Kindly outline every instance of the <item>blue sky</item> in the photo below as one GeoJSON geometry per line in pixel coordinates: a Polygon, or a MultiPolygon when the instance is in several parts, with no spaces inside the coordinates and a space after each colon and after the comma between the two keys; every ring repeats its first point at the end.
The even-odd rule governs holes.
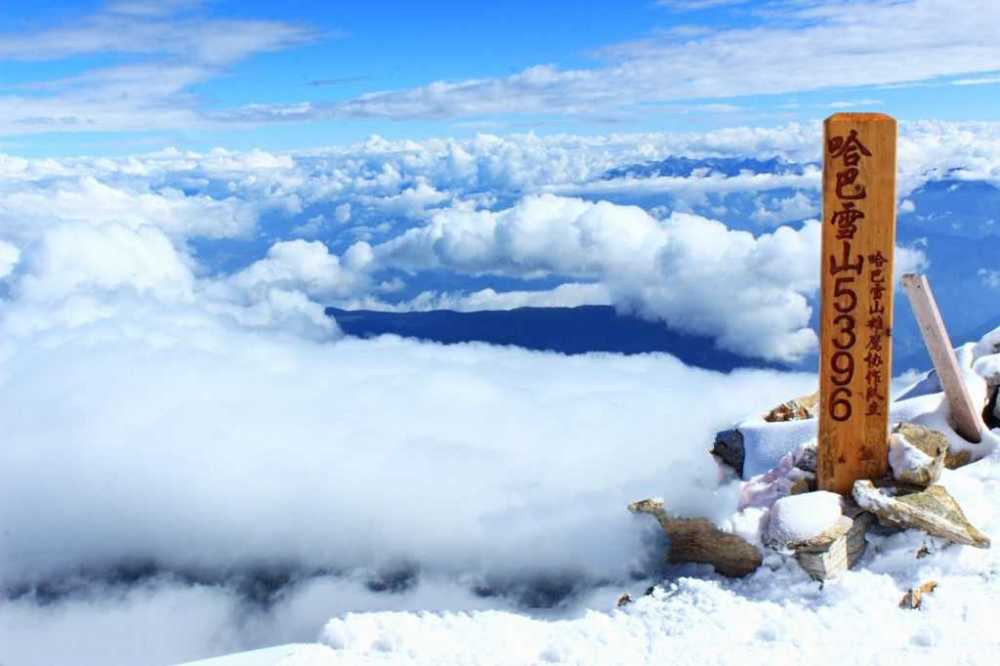
{"type": "Polygon", "coordinates": [[[836,110],[881,110],[903,119],[997,120],[1000,50],[994,43],[1000,12],[991,2],[973,2],[960,14],[940,0],[834,3],[823,0],[679,0],[615,2],[544,3],[391,2],[345,3],[186,0],[95,2],[16,3],[0,17],[0,151],[23,155],[112,154],[143,152],[166,146],[297,149],[354,141],[375,133],[392,138],[471,135],[477,132],[596,133],[647,131],[694,131],[739,125],[769,126],[817,120],[836,110]]]}

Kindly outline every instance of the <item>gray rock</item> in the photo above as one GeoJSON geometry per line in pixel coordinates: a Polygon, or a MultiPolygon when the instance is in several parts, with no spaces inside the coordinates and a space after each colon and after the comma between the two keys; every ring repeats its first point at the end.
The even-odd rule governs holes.
{"type": "Polygon", "coordinates": [[[739,477],[743,475],[745,451],[743,434],[737,429],[732,429],[717,433],[713,446],[710,453],[723,463],[733,468],[739,477]]]}
{"type": "Polygon", "coordinates": [[[897,425],[890,436],[889,460],[894,479],[902,483],[923,487],[930,486],[937,482],[944,467],[949,449],[948,441],[944,434],[920,425],[905,422],[897,425]]]}
{"type": "Polygon", "coordinates": [[[860,507],[874,514],[883,524],[904,529],[913,528],[958,544],[969,545],[981,548],[990,548],[990,538],[969,523],[957,502],[950,495],[943,486],[933,485],[922,491],[904,495],[892,495],[893,489],[876,488],[870,480],[858,480],[853,487],[853,497],[860,507]]]}
{"type": "Polygon", "coordinates": [[[756,570],[762,564],[762,555],[756,547],[737,535],[720,530],[710,521],[703,519],[676,518],[668,515],[661,500],[647,499],[631,503],[628,508],[632,513],[647,513],[658,520],[670,541],[668,559],[672,563],[683,563],[690,562],[711,564],[719,574],[734,577],[744,576],[756,570]]]}

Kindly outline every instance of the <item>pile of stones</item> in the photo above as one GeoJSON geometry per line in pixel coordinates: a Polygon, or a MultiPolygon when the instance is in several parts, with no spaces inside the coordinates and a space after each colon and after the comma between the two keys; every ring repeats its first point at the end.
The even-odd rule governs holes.
{"type": "MultiPolygon", "coordinates": [[[[762,565],[765,548],[791,555],[806,572],[818,581],[833,578],[856,563],[866,550],[866,534],[875,528],[881,531],[915,529],[952,543],[981,548],[990,548],[990,539],[969,522],[958,503],[939,482],[943,468],[955,469],[972,462],[968,450],[950,451],[947,437],[942,433],[919,424],[904,422],[895,425],[890,436],[889,473],[885,478],[856,481],[850,498],[816,489],[816,441],[806,443],[791,455],[788,467],[775,474],[780,496],[771,503],[758,543],[752,543],[738,535],[724,531],[707,519],[672,516],[659,500],[649,499],[629,504],[631,512],[649,514],[656,518],[669,538],[668,560],[673,563],[694,562],[711,564],[721,575],[746,576],[762,565]]],[[[729,469],[729,476],[742,477],[744,451],[739,430],[720,432],[711,453],[722,467],[729,469]]],[[[764,417],[770,422],[814,418],[816,401],[815,394],[781,404],[764,417]]]]}

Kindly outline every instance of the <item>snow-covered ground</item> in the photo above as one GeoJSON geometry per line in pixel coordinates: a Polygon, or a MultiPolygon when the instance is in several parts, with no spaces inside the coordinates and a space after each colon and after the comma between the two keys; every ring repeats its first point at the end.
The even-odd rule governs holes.
{"type": "MultiPolygon", "coordinates": [[[[682,565],[646,596],[639,586],[622,586],[638,600],[616,609],[608,598],[604,608],[593,608],[571,619],[545,619],[508,611],[432,612],[350,612],[332,618],[320,631],[315,645],[299,645],[201,663],[207,666],[307,666],[348,664],[411,664],[416,665],[493,664],[882,664],[895,659],[915,659],[917,663],[994,664],[1000,654],[1000,635],[991,627],[1000,599],[1000,555],[995,551],[952,545],[914,530],[888,534],[868,534],[868,550],[856,568],[822,584],[811,580],[791,558],[770,550],[761,569],[741,580],[725,579],[702,565],[682,565]],[[898,607],[904,591],[929,580],[939,583],[917,611],[898,607]]],[[[967,448],[980,460],[956,470],[944,470],[941,482],[960,503],[969,519],[995,540],[1000,536],[1000,428],[986,433],[981,444],[970,446],[947,427],[947,405],[933,375],[923,378],[894,405],[893,418],[913,421],[943,430],[954,448],[967,448]]],[[[959,349],[971,393],[979,404],[987,391],[986,378],[1000,377],[1000,328],[978,342],[959,349]]],[[[786,448],[796,439],[787,435],[788,423],[759,426],[755,444],[772,453],[779,446],[766,442],[771,431],[786,448]]],[[[810,523],[811,516],[793,516],[793,523],[810,523]]],[[[809,422],[798,422],[799,429],[809,436],[809,422]]]]}

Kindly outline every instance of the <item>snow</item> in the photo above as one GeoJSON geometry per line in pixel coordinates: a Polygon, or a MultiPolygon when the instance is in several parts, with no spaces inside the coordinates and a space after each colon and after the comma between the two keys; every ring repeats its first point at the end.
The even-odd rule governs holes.
{"type": "MultiPolygon", "coordinates": [[[[898,532],[868,532],[868,549],[856,567],[823,584],[811,580],[786,553],[767,551],[763,567],[744,579],[725,579],[702,565],[678,565],[649,595],[643,595],[642,582],[621,585],[637,601],[616,609],[613,596],[592,599],[587,607],[560,617],[545,617],[512,611],[350,612],[334,616],[319,633],[315,651],[296,653],[272,663],[287,666],[391,664],[422,666],[526,664],[792,664],[884,664],[891,660],[912,659],[919,663],[994,664],[1000,647],[1000,637],[992,627],[1000,597],[1000,552],[951,545],[914,530],[898,532]],[[931,579],[939,584],[916,611],[897,607],[904,591],[931,579]]],[[[791,464],[808,444],[809,429],[797,429],[803,439],[796,443],[787,424],[773,424],[756,428],[760,450],[783,451],[775,468],[747,481],[731,481],[757,499],[721,522],[732,531],[754,533],[762,524],[779,522],[788,538],[813,537],[840,515],[840,497],[822,492],[775,498],[795,468],[791,464]],[[777,443],[763,442],[772,429],[777,443]]],[[[970,521],[996,540],[1000,532],[1000,429],[995,429],[973,448],[977,461],[958,470],[944,470],[940,481],[960,503],[970,521]]],[[[924,376],[894,405],[893,416],[947,429],[947,406],[941,393],[930,391],[934,379],[924,376]]],[[[992,345],[965,346],[960,362],[981,374],[967,376],[973,394],[985,396],[984,370],[992,371],[1000,361],[992,345]]],[[[231,666],[258,666],[255,662],[234,661],[231,666]]],[[[948,429],[944,433],[955,443],[958,436],[948,429]]],[[[990,335],[1000,340],[1000,328],[990,335]]]]}
{"type": "Polygon", "coordinates": [[[817,433],[817,419],[796,420],[772,423],[764,421],[762,415],[740,422],[737,428],[743,433],[745,451],[744,478],[748,479],[766,473],[779,465],[783,457],[793,450],[803,441],[815,438],[817,433]]]}
{"type": "Polygon", "coordinates": [[[901,433],[895,433],[890,437],[889,463],[896,479],[900,479],[904,474],[917,471],[928,466],[933,462],[932,458],[911,443],[901,433]]]}
{"type": "Polygon", "coordinates": [[[823,491],[793,495],[789,495],[777,500],[771,507],[768,526],[768,540],[773,543],[782,544],[805,540],[819,535],[837,523],[842,514],[842,500],[838,494],[823,491]]]}

